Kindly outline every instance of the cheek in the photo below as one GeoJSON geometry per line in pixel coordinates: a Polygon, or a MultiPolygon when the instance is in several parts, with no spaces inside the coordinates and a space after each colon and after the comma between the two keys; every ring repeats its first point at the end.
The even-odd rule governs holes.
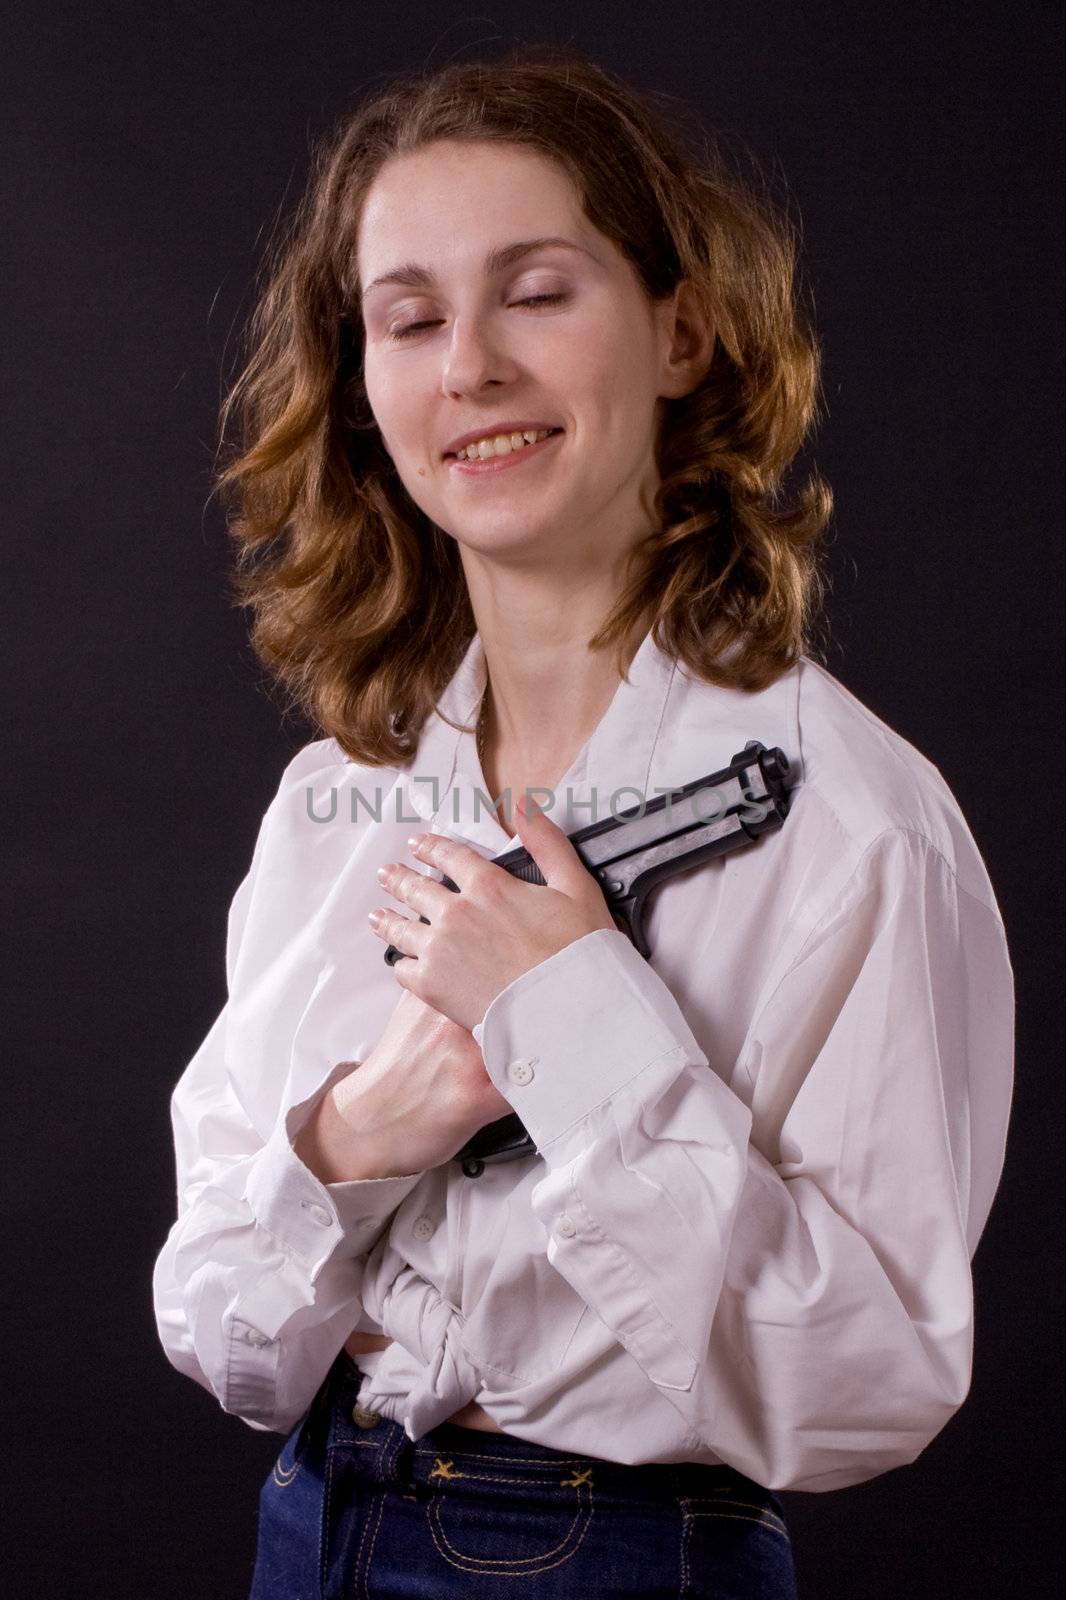
{"type": "Polygon", "coordinates": [[[403,448],[404,435],[411,430],[414,415],[410,382],[405,386],[394,372],[369,359],[364,364],[364,379],[369,405],[390,455],[403,448]]]}
{"type": "Polygon", "coordinates": [[[364,383],[370,408],[376,422],[383,435],[387,437],[392,433],[392,408],[390,401],[389,387],[371,362],[366,362],[364,366],[364,383]]]}
{"type": "Polygon", "coordinates": [[[570,345],[555,370],[560,392],[568,394],[578,415],[585,414],[598,437],[628,445],[647,427],[647,410],[654,402],[654,355],[644,339],[636,335],[631,323],[618,319],[591,324],[570,345]],[[566,373],[571,383],[566,389],[566,373]],[[622,336],[628,326],[628,336],[622,336]]]}
{"type": "Polygon", "coordinates": [[[589,394],[586,408],[591,434],[601,448],[604,464],[620,456],[629,460],[640,447],[648,427],[646,390],[647,381],[623,364],[615,368],[611,379],[597,384],[589,394]]]}

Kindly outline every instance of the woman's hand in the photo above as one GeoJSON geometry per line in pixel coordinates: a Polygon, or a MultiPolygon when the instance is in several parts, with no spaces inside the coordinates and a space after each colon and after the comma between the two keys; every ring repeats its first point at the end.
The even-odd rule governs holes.
{"type": "Polygon", "coordinates": [[[459,894],[423,874],[391,862],[377,874],[386,890],[412,910],[413,918],[388,910],[371,913],[371,923],[379,937],[413,959],[398,960],[391,969],[401,986],[468,1031],[480,1022],[493,999],[516,978],[591,931],[617,928],[598,883],[581,861],[565,833],[535,808],[527,817],[522,800],[514,809],[521,843],[528,850],[545,879],[545,885],[526,884],[461,842],[430,833],[408,841],[416,858],[440,870],[459,886],[459,894]]]}
{"type": "Polygon", "coordinates": [[[486,1071],[482,1054],[471,1034],[409,992],[402,993],[382,1034],[365,1059],[335,1083],[295,1141],[295,1152],[324,1183],[420,1173],[449,1159],[484,1125],[510,1113],[512,1107],[496,1089],[486,1071]]]}

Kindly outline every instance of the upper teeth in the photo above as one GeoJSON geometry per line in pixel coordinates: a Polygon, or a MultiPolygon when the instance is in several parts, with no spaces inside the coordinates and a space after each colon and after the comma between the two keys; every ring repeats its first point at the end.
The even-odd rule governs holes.
{"type": "Polygon", "coordinates": [[[526,443],[537,442],[548,436],[552,429],[530,430],[487,437],[470,444],[457,452],[456,459],[484,459],[494,455],[502,455],[522,447],[526,443]]]}

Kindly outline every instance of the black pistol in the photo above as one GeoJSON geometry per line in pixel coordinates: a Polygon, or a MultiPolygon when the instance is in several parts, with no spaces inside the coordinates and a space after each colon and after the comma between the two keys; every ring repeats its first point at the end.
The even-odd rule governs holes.
{"type": "MultiPolygon", "coordinates": [[[[651,954],[642,923],[646,898],[652,888],[671,875],[755,841],[764,833],[779,829],[788,813],[790,764],[782,749],[753,740],[724,768],[567,835],[577,854],[598,882],[614,920],[645,959],[651,954]]],[[[534,1143],[515,1112],[483,1126],[455,1155],[469,1176],[477,1176],[485,1163],[514,1159],[535,1151],[534,1143]]],[[[517,846],[491,859],[521,881],[544,885],[544,877],[524,846],[517,846]]],[[[405,956],[390,943],[383,957],[390,966],[405,956]]],[[[455,882],[445,875],[439,881],[450,890],[460,892],[455,882]]]]}

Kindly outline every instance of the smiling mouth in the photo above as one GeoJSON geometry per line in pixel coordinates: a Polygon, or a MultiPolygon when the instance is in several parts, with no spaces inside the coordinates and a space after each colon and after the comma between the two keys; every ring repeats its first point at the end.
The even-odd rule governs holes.
{"type": "MultiPolygon", "coordinates": [[[[497,459],[505,459],[509,456],[534,448],[534,441],[524,440],[522,444],[515,446],[510,443],[510,435],[501,435],[509,440],[509,448],[498,452],[494,447],[491,453],[483,457],[477,456],[464,456],[460,458],[456,452],[446,452],[443,458],[446,461],[460,461],[464,463],[476,464],[480,461],[487,463],[497,459]]],[[[561,427],[554,427],[543,431],[543,437],[535,442],[538,445],[564,431],[561,427]]]]}

